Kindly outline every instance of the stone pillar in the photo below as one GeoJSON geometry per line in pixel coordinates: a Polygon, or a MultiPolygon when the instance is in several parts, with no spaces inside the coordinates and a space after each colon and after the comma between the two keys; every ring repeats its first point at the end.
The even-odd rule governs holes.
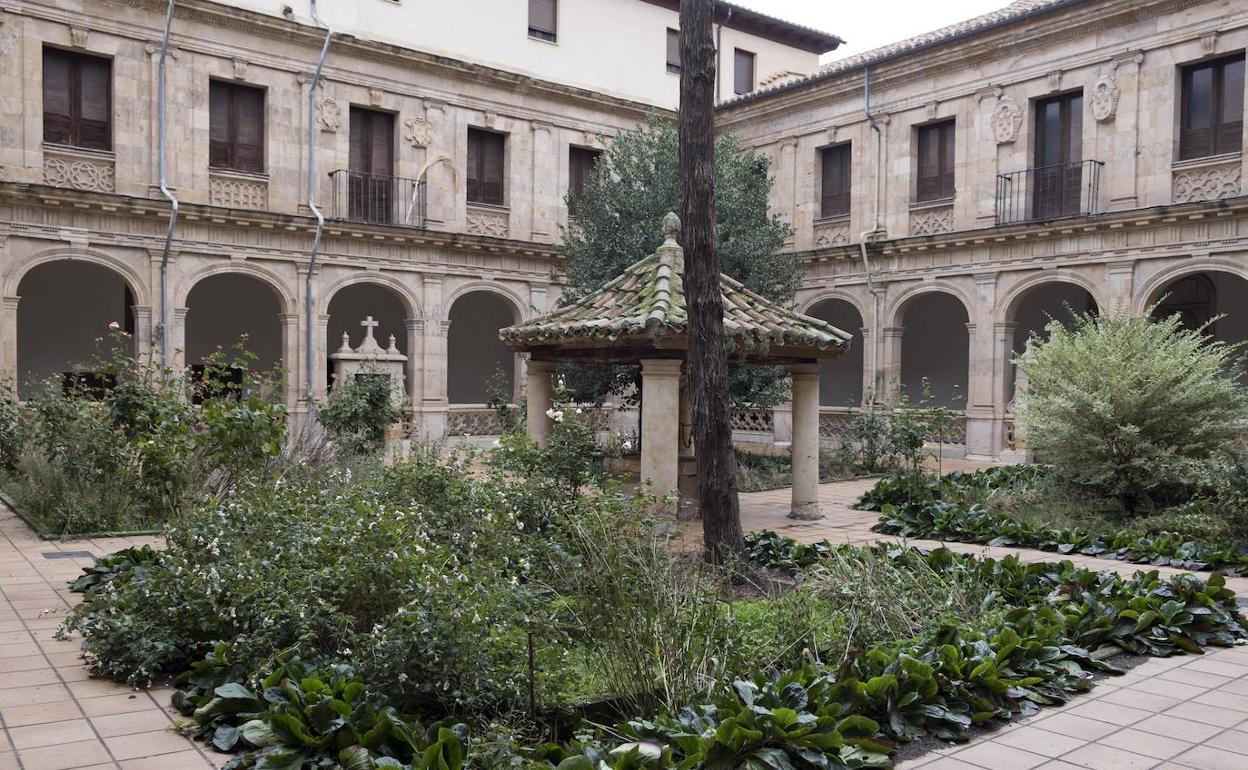
{"type": "MultiPolygon", "coordinates": [[[[678,491],[680,393],[679,389],[681,361],[669,359],[642,359],[641,363],[642,373],[641,467],[640,474],[642,484],[649,480],[652,485],[650,491],[660,499],[657,508],[670,512],[675,508],[662,499],[678,491]]],[[[530,393],[530,403],[534,399],[530,393]]]]}
{"type": "Polygon", "coordinates": [[[151,355],[155,346],[153,336],[152,316],[153,310],[150,306],[133,305],[130,309],[134,325],[134,354],[140,359],[144,359],[151,355]]]}
{"type": "Polygon", "coordinates": [[[819,367],[817,363],[796,364],[791,368],[793,413],[792,470],[793,480],[790,518],[808,520],[821,518],[819,494],[819,367]]]}
{"type": "MultiPolygon", "coordinates": [[[[1107,265],[1105,276],[1106,289],[1105,295],[1110,307],[1100,309],[1100,313],[1130,313],[1133,309],[1135,261],[1131,261],[1117,262],[1107,265]]],[[[1142,302],[1147,303],[1149,298],[1145,297],[1142,302]]]]}
{"type": "Polygon", "coordinates": [[[880,394],[886,403],[895,404],[900,395],[900,388],[904,327],[884,327],[883,332],[883,360],[881,365],[883,394],[880,394]]]}
{"type": "Polygon", "coordinates": [[[17,323],[19,296],[4,296],[0,302],[0,386],[6,393],[15,394],[19,372],[17,354],[17,323]]]}
{"type": "Polygon", "coordinates": [[[301,360],[300,356],[302,324],[300,314],[296,312],[280,313],[282,344],[282,366],[284,377],[284,395],[287,408],[293,410],[297,405],[301,395],[300,384],[301,378],[298,373],[298,367],[301,360]]]}
{"type": "Polygon", "coordinates": [[[422,389],[414,405],[419,407],[425,437],[434,440],[440,440],[445,433],[447,406],[449,402],[447,392],[447,337],[450,321],[443,318],[442,296],[443,282],[442,277],[426,276],[423,280],[423,305],[425,316],[421,325],[422,337],[421,344],[422,358],[420,362],[422,389]]]}
{"type": "Polygon", "coordinates": [[[1012,322],[998,322],[993,325],[993,358],[996,364],[994,373],[993,392],[993,403],[994,413],[1000,416],[1009,412],[1009,404],[1011,400],[1013,361],[1013,342],[1016,331],[1017,324],[1012,322]]]}
{"type": "Polygon", "coordinates": [[[424,345],[424,323],[422,319],[406,318],[404,322],[406,346],[408,352],[407,383],[407,410],[410,418],[415,420],[415,415],[419,408],[423,392],[423,370],[422,366],[424,345]]]}
{"type": "Polygon", "coordinates": [[[171,348],[170,355],[170,366],[176,372],[180,372],[191,363],[187,361],[186,346],[186,336],[188,307],[173,307],[170,316],[169,344],[171,348]]]}
{"type": "Polygon", "coordinates": [[[546,413],[553,406],[553,390],[552,377],[554,370],[554,363],[545,361],[530,360],[527,367],[527,433],[540,446],[546,446],[553,421],[546,413]]]}

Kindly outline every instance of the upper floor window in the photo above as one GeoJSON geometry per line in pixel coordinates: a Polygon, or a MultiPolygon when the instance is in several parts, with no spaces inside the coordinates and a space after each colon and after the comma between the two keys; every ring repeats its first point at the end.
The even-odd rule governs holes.
{"type": "Polygon", "coordinates": [[[43,52],[43,108],[44,142],[97,150],[111,150],[111,59],[51,48],[45,48],[43,52]]]}
{"type": "Polygon", "coordinates": [[[738,95],[745,94],[754,90],[755,74],[755,54],[742,49],[734,49],[734,93],[738,95]]]}
{"type": "Polygon", "coordinates": [[[954,152],[955,123],[952,119],[938,123],[920,126],[917,131],[917,170],[916,201],[921,202],[946,199],[954,196],[954,152]]]}
{"type": "Polygon", "coordinates": [[[821,167],[820,218],[847,216],[850,212],[851,172],[851,143],[844,143],[819,149],[821,167]]]}
{"type": "Polygon", "coordinates": [[[210,115],[209,166],[251,173],[264,173],[265,124],[264,108],[265,94],[263,89],[240,84],[213,80],[210,84],[210,115]]]}
{"type": "Polygon", "coordinates": [[[666,71],[678,75],[681,71],[680,44],[680,34],[678,30],[669,28],[666,31],[666,71]]]}
{"type": "Polygon", "coordinates": [[[349,110],[348,201],[350,218],[359,221],[386,223],[394,221],[398,189],[393,178],[395,158],[394,114],[353,106],[349,110]]]}
{"type": "Polygon", "coordinates": [[[1180,160],[1237,152],[1241,150],[1244,112],[1245,60],[1243,53],[1237,55],[1183,67],[1181,83],[1181,108],[1179,154],[1180,160]]]}
{"type": "Polygon", "coordinates": [[[505,157],[505,135],[481,129],[468,128],[467,178],[467,202],[495,205],[504,205],[505,157]]]}
{"type": "Polygon", "coordinates": [[[587,183],[592,175],[596,163],[601,154],[600,151],[587,148],[572,146],[569,152],[569,183],[570,203],[574,204],[575,201],[583,195],[587,183]]]}
{"type": "Polygon", "coordinates": [[[528,19],[528,32],[530,37],[553,42],[557,40],[557,0],[529,0],[528,19]]]}

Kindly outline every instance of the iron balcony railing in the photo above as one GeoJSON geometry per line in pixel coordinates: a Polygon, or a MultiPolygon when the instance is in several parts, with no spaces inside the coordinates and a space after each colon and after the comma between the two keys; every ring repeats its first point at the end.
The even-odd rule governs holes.
{"type": "Polygon", "coordinates": [[[1105,163],[1095,160],[1084,160],[1047,166],[1035,167],[998,175],[996,195],[996,225],[1004,225],[1071,216],[1094,214],[1098,212],[1100,174],[1105,163]]]}
{"type": "Polygon", "coordinates": [[[330,173],[332,192],[332,218],[352,221],[422,228],[427,228],[427,198],[426,181],[340,169],[330,173]]]}

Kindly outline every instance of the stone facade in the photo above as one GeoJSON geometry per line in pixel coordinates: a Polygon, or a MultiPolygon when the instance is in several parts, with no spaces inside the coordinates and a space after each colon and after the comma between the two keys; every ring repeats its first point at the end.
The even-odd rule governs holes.
{"type": "MultiPolygon", "coordinates": [[[[902,385],[914,401],[924,371],[943,372],[936,383],[960,388],[954,403],[966,413],[965,450],[975,456],[1011,457],[1013,359],[1029,332],[1043,332],[1044,315],[1062,317],[1067,299],[1140,312],[1181,285],[1174,282],[1200,273],[1228,283],[1220,289],[1218,334],[1244,339],[1241,281],[1248,280],[1248,198],[1243,184],[1248,158],[1244,152],[1183,162],[1178,161],[1180,74],[1183,65],[1242,52],[1248,45],[1248,5],[1232,2],[1191,0],[1099,0],[1023,3],[980,21],[836,63],[803,82],[754,95],[719,108],[720,125],[774,160],[773,211],[794,224],[794,243],[810,271],[799,293],[799,309],[817,315],[832,313],[861,322],[862,365],[836,374],[856,392],[895,396],[902,385]],[[1036,100],[1077,91],[1083,95],[1082,160],[1100,161],[1098,187],[1071,216],[998,224],[1001,177],[1036,166],[1036,100]],[[916,129],[947,118],[955,120],[955,197],[931,204],[916,202],[916,129]],[[818,219],[819,147],[852,141],[852,203],[850,217],[833,222],[818,219]],[[869,69],[870,107],[881,144],[864,111],[864,76],[869,69]]],[[[857,406],[824,397],[830,427],[842,407],[857,406]]]]}
{"type": "MultiPolygon", "coordinates": [[[[338,346],[342,323],[356,325],[369,306],[331,320],[331,303],[342,290],[371,286],[372,296],[402,309],[378,335],[395,334],[407,359],[407,395],[418,429],[440,436],[458,397],[448,390],[453,307],[465,296],[511,323],[547,309],[558,295],[550,280],[559,228],[566,220],[569,146],[595,147],[655,109],[646,105],[474,64],[357,39],[336,37],[315,102],[317,203],[329,218],[311,285],[314,337],[312,391],[318,399],[327,391],[329,355],[338,346]],[[345,192],[330,175],[349,166],[349,111],[355,105],[395,115],[394,175],[403,183],[422,182],[426,197],[426,228],[354,221],[345,192]],[[468,127],[506,133],[505,206],[480,207],[465,202],[468,127]]],[[[104,267],[124,285],[137,350],[146,353],[159,341],[161,266],[169,206],[158,191],[157,80],[164,2],[78,0],[68,3],[0,3],[0,251],[3,315],[0,319],[0,372],[21,379],[23,351],[48,348],[18,330],[20,318],[58,300],[23,280],[50,263],[104,267]],[[45,46],[109,57],[113,75],[112,151],[95,151],[43,144],[42,59],[45,46]]],[[[286,375],[287,402],[300,413],[305,409],[305,324],[309,253],[316,226],[305,200],[307,93],[324,33],[314,27],[206,2],[178,2],[168,61],[168,182],[181,203],[168,269],[170,337],[175,366],[191,366],[216,314],[244,316],[259,347],[270,341],[286,375]],[[243,83],[265,89],[265,167],[258,175],[208,167],[209,80],[243,83]],[[258,311],[223,285],[211,298],[222,306],[198,311],[192,293],[205,279],[240,275],[264,287],[276,312],[258,311]]],[[[488,357],[493,328],[474,331],[462,356],[488,357]]],[[[504,365],[515,388],[523,381],[523,361],[476,361],[476,371],[504,365]]],[[[102,325],[81,334],[103,335],[102,325]]]]}

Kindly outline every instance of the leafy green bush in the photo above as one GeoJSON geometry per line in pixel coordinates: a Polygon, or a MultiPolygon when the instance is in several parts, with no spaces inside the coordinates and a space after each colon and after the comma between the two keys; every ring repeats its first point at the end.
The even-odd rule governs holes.
{"type": "MultiPolygon", "coordinates": [[[[110,385],[100,390],[80,380],[67,385],[52,380],[43,391],[25,403],[0,409],[0,445],[21,443],[20,458],[4,482],[31,523],[43,533],[72,534],[158,528],[204,496],[227,488],[237,476],[257,472],[281,452],[286,430],[286,408],[272,397],[266,377],[246,374],[244,385],[221,384],[209,393],[188,378],[174,377],[149,363],[119,354],[96,362],[95,367],[110,385]]],[[[209,382],[218,368],[230,368],[214,362],[209,365],[209,382]]]]}
{"type": "Polygon", "coordinates": [[[1053,464],[1061,479],[1091,495],[1118,498],[1128,513],[1133,513],[1154,493],[1165,486],[1189,484],[1200,476],[1205,466],[1231,450],[1241,430],[1241,421],[1248,412],[1244,392],[1236,380],[1241,367],[1237,347],[1207,338],[1201,330],[1185,330],[1178,315],[1154,322],[1145,315],[1079,315],[1068,325],[1052,324],[1048,341],[1037,339],[1029,354],[1016,361],[1030,383],[1017,397],[1019,428],[1037,453],[1053,464]]]}
{"type": "Polygon", "coordinates": [[[387,375],[366,371],[333,388],[326,402],[318,408],[317,419],[336,443],[351,454],[372,454],[383,448],[389,428],[403,420],[403,412],[394,405],[390,379],[387,375]]]}

